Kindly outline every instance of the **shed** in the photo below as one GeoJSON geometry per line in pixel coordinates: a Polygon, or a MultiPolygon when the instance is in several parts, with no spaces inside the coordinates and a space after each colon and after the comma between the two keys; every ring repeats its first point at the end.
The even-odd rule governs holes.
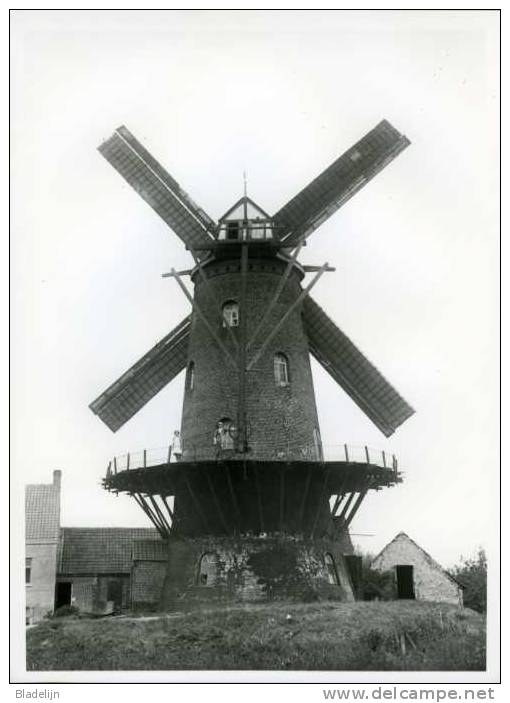
{"type": "Polygon", "coordinates": [[[404,532],[400,532],[371,562],[371,568],[380,572],[393,571],[395,579],[397,598],[447,602],[463,606],[463,585],[450,574],[421,547],[404,532]]]}
{"type": "Polygon", "coordinates": [[[55,606],[76,605],[84,612],[102,612],[110,600],[116,610],[133,607],[145,607],[157,604],[161,589],[166,557],[165,545],[155,528],[67,528],[61,528],[58,557],[55,606]]]}

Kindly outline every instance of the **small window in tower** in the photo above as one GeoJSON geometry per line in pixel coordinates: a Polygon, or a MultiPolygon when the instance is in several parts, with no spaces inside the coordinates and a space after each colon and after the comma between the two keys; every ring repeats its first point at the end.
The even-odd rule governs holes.
{"type": "Polygon", "coordinates": [[[239,230],[240,230],[238,222],[228,222],[226,228],[226,240],[239,240],[239,230]]]}
{"type": "Polygon", "coordinates": [[[195,366],[193,361],[190,361],[187,369],[186,386],[187,390],[193,390],[195,383],[195,366]]]}
{"type": "Polygon", "coordinates": [[[197,583],[201,586],[211,586],[215,584],[217,576],[217,558],[216,554],[210,553],[206,553],[202,555],[199,563],[197,583]]]}
{"type": "Polygon", "coordinates": [[[239,326],[239,306],[237,302],[233,301],[227,301],[223,306],[222,311],[223,327],[235,327],[239,326]]]}
{"type": "Polygon", "coordinates": [[[335,563],[333,557],[329,552],[324,555],[324,561],[326,566],[328,577],[328,582],[333,585],[339,585],[339,580],[337,571],[335,563]]]}
{"type": "Polygon", "coordinates": [[[26,584],[30,584],[31,582],[32,562],[32,558],[26,558],[25,563],[25,580],[26,584]]]}
{"type": "Polygon", "coordinates": [[[282,353],[277,353],[274,358],[274,371],[275,381],[277,386],[288,386],[290,381],[289,380],[289,369],[288,360],[286,356],[282,353]]]}

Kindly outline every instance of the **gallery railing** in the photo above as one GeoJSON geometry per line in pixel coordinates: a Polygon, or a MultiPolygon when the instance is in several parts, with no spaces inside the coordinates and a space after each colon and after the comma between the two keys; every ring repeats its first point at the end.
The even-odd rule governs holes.
{"type": "MultiPolygon", "coordinates": [[[[394,471],[398,471],[398,461],[395,455],[384,450],[372,448],[365,445],[331,444],[322,445],[319,449],[316,445],[305,445],[276,448],[260,445],[250,447],[252,451],[246,456],[263,460],[288,462],[303,461],[336,461],[348,463],[356,463],[390,469],[394,471]]],[[[188,447],[183,449],[182,454],[174,452],[172,445],[164,447],[145,449],[116,456],[108,465],[107,475],[127,470],[156,467],[165,464],[173,464],[179,461],[192,461],[240,459],[240,455],[228,448],[203,448],[188,447]]]]}

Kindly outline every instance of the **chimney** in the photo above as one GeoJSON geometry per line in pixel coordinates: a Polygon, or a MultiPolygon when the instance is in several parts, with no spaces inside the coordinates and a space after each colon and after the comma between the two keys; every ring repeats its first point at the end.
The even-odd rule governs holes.
{"type": "Polygon", "coordinates": [[[54,470],[53,473],[53,485],[59,489],[60,491],[61,483],[62,471],[60,470],[54,470]]]}

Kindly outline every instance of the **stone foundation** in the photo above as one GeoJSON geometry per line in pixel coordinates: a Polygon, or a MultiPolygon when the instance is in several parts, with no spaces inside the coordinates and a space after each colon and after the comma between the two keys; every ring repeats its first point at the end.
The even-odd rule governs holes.
{"type": "Polygon", "coordinates": [[[266,536],[171,538],[168,543],[168,563],[163,587],[161,604],[162,610],[182,610],[216,603],[259,602],[281,599],[291,599],[303,601],[322,599],[354,601],[353,589],[343,554],[353,551],[347,534],[343,540],[320,539],[308,540],[284,534],[266,536]]]}

